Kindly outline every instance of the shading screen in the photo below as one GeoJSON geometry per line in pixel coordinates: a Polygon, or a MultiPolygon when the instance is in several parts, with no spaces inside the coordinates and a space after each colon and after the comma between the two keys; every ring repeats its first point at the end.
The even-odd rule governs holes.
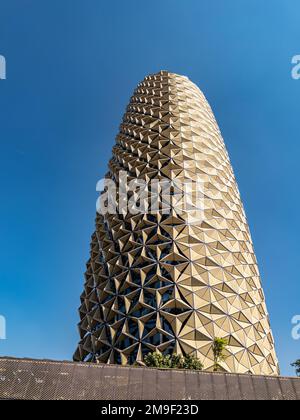
{"type": "MultiPolygon", "coordinates": [[[[214,362],[212,347],[215,337],[226,338],[229,344],[225,360],[220,364],[226,372],[277,375],[279,371],[277,359],[257,263],[246,218],[237,185],[224,142],[210,106],[199,89],[188,78],[165,72],[146,77],[136,89],[124,116],[109,165],[108,179],[113,180],[120,189],[120,173],[125,173],[130,181],[143,181],[148,184],[156,180],[170,182],[172,199],[168,213],[165,198],[159,189],[155,202],[158,206],[157,211],[107,213],[97,215],[95,232],[92,238],[91,255],[86,274],[86,281],[80,307],[80,342],[74,357],[75,361],[125,364],[142,363],[147,353],[158,350],[163,353],[192,354],[201,360],[206,371],[212,370],[214,362]],[[191,199],[196,190],[201,185],[201,195],[189,209],[181,205],[184,191],[191,199]],[[186,182],[192,182],[192,188],[186,193],[186,182]]],[[[118,193],[116,198],[119,205],[136,194],[126,190],[125,196],[118,193]]],[[[151,198],[144,198],[148,205],[153,204],[153,193],[151,198]]]]}

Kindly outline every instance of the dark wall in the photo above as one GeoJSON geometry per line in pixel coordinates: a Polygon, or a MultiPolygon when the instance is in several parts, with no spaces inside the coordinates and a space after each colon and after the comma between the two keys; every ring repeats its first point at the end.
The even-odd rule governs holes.
{"type": "Polygon", "coordinates": [[[9,359],[0,359],[0,399],[57,400],[61,399],[76,400],[208,400],[300,400],[300,380],[296,378],[287,378],[265,377],[225,374],[215,374],[186,371],[160,370],[103,365],[77,364],[73,363],[9,359]]]}

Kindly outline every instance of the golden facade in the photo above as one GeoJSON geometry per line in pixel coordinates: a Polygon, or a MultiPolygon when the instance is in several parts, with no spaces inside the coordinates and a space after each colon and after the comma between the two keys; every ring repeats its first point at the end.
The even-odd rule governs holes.
{"type": "Polygon", "coordinates": [[[86,274],[85,288],[81,298],[80,316],[81,320],[79,326],[81,339],[73,360],[106,363],[143,364],[144,355],[157,350],[163,353],[193,354],[202,361],[205,370],[212,370],[214,362],[212,348],[215,337],[228,339],[226,358],[221,365],[225,372],[278,375],[278,364],[257,263],[246,218],[237,185],[224,142],[212,111],[202,92],[186,78],[165,71],[145,78],[135,91],[123,119],[110,162],[108,178],[117,182],[120,171],[127,172],[129,180],[140,180],[167,179],[172,181],[201,180],[203,184],[203,219],[190,220],[189,211],[177,212],[175,205],[167,215],[161,210],[155,213],[97,215],[95,232],[92,238],[91,255],[86,274]]]}

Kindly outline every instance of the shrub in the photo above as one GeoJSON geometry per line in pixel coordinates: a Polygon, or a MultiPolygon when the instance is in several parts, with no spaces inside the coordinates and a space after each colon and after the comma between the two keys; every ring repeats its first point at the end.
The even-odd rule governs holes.
{"type": "Polygon", "coordinates": [[[170,368],[171,366],[171,357],[162,355],[161,353],[156,352],[154,353],[150,353],[146,356],[144,360],[147,367],[164,368],[170,368]]]}
{"type": "Polygon", "coordinates": [[[187,355],[184,359],[184,369],[193,370],[197,370],[199,371],[203,370],[203,365],[200,361],[200,360],[193,356],[189,355],[187,355]]]}
{"type": "Polygon", "coordinates": [[[156,352],[154,353],[150,353],[146,356],[144,360],[147,367],[163,368],[170,369],[177,369],[196,370],[201,371],[203,368],[203,364],[196,357],[189,355],[185,356],[177,355],[164,355],[160,353],[156,352]]]}

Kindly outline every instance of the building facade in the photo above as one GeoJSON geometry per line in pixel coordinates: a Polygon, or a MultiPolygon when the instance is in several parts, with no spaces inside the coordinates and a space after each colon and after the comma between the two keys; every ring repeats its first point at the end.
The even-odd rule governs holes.
{"type": "Polygon", "coordinates": [[[117,364],[143,364],[143,359],[149,352],[158,351],[171,354],[193,354],[202,361],[205,370],[210,371],[214,366],[213,343],[215,338],[227,338],[228,345],[222,367],[226,372],[275,375],[279,373],[278,363],[258,267],[246,218],[237,185],[226,148],[212,111],[202,92],[188,78],[165,72],[146,77],[137,87],[126,110],[114,148],[107,178],[116,184],[116,200],[118,205],[126,199],[137,197],[139,193],[125,190],[125,195],[120,192],[120,174],[126,175],[131,183],[170,181],[170,201],[166,200],[161,185],[156,191],[151,183],[151,195],[139,195],[139,203],[157,204],[155,211],[133,211],[132,204],[116,212],[97,214],[95,232],[92,238],[90,259],[88,263],[84,291],[81,297],[80,318],[80,341],[73,360],[117,364]],[[200,186],[201,195],[192,200],[200,186]],[[189,208],[182,205],[184,200],[190,203],[189,208]]]}

